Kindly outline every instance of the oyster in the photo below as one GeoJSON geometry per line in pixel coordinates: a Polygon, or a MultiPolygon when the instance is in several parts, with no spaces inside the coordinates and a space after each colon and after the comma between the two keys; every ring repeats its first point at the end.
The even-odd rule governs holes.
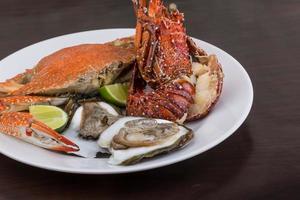
{"type": "Polygon", "coordinates": [[[79,107],[74,116],[73,120],[77,120],[80,121],[80,125],[76,128],[79,129],[79,134],[84,138],[93,139],[97,139],[101,133],[116,121],[119,119],[119,114],[116,109],[109,104],[104,102],[84,102],[81,107],[79,107]]]}
{"type": "Polygon", "coordinates": [[[109,149],[110,153],[112,154],[109,160],[109,163],[115,165],[128,165],[138,163],[142,158],[147,158],[179,148],[187,144],[193,137],[193,132],[188,128],[166,120],[141,118],[137,117],[126,117],[120,119],[102,133],[99,138],[98,143],[100,147],[109,149]]]}

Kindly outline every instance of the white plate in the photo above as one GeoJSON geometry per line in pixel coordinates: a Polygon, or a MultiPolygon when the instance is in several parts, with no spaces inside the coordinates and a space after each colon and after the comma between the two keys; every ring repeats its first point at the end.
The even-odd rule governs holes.
{"type": "MultiPolygon", "coordinates": [[[[232,134],[243,122],[246,118],[251,108],[253,99],[253,90],[250,78],[240,63],[239,63],[231,56],[222,50],[208,43],[198,40],[194,40],[198,45],[210,54],[216,54],[223,67],[225,76],[223,92],[219,100],[212,113],[204,119],[188,124],[195,132],[195,139],[185,148],[167,155],[160,156],[132,166],[114,166],[108,165],[106,159],[86,159],[60,154],[43,149],[2,134],[0,134],[0,152],[5,155],[11,158],[26,164],[46,169],[65,172],[88,174],[102,174],[125,173],[150,169],[168,165],[193,157],[215,146],[220,143],[232,134]]],[[[41,58],[62,48],[83,43],[101,43],[125,36],[129,36],[134,34],[134,29],[108,29],[83,32],[62,36],[43,41],[22,49],[7,57],[0,62],[0,82],[19,73],[35,65],[41,58]]]]}

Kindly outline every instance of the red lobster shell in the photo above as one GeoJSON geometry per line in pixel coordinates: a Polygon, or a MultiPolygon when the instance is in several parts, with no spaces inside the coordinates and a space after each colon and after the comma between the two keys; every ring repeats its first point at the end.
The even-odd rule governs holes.
{"type": "MultiPolygon", "coordinates": [[[[197,47],[191,39],[186,35],[186,31],[183,22],[185,17],[175,7],[168,9],[164,6],[161,0],[151,0],[147,9],[147,4],[146,0],[133,0],[137,17],[137,22],[135,43],[137,56],[136,57],[137,61],[135,66],[127,104],[127,114],[135,116],[143,116],[155,118],[160,118],[180,122],[197,119],[204,116],[216,102],[221,92],[223,76],[219,63],[217,69],[217,78],[217,88],[212,88],[213,92],[218,97],[209,98],[210,103],[205,102],[200,98],[199,91],[203,91],[201,87],[197,87],[197,80],[193,82],[191,78],[193,76],[193,62],[195,61],[207,66],[210,62],[201,63],[200,57],[207,56],[205,52],[197,47]],[[196,105],[196,102],[204,105],[196,105]]],[[[211,72],[209,65],[205,72],[209,73],[208,77],[216,71],[211,72]]],[[[198,74],[197,78],[202,76],[204,74],[198,74]]]]}

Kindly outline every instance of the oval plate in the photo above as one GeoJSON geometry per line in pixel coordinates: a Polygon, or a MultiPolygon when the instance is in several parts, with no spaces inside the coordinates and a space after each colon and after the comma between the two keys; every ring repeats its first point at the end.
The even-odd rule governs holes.
{"type": "MultiPolygon", "coordinates": [[[[108,164],[106,159],[88,159],[70,156],[49,151],[26,143],[15,138],[0,134],[0,152],[5,155],[11,158],[26,164],[50,170],[73,173],[92,174],[102,174],[125,173],[138,171],[156,168],[172,164],[195,156],[215,146],[223,141],[236,131],[246,118],[250,111],[253,99],[253,90],[250,78],[240,63],[231,56],[222,50],[208,43],[195,39],[195,42],[209,54],[216,54],[223,67],[225,75],[223,92],[218,103],[210,114],[205,119],[186,124],[195,131],[195,138],[189,145],[182,149],[172,153],[154,158],[132,166],[112,166],[108,164]]],[[[104,30],[99,30],[83,32],[61,36],[40,42],[20,50],[0,61],[0,81],[2,81],[24,71],[26,68],[30,68],[36,64],[40,59],[56,51],[65,47],[86,43],[102,43],[134,34],[134,29],[108,29],[104,30]]]]}

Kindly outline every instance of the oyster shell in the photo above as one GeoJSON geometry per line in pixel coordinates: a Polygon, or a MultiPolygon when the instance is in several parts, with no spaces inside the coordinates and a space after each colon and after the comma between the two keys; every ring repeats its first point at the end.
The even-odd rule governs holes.
{"type": "Polygon", "coordinates": [[[102,133],[99,138],[98,143],[100,147],[109,149],[112,155],[109,160],[109,163],[115,165],[128,165],[138,163],[142,158],[147,158],[179,148],[187,144],[193,137],[193,132],[188,128],[166,120],[156,119],[151,119],[136,117],[126,117],[120,119],[102,133]]]}
{"type": "Polygon", "coordinates": [[[116,109],[109,104],[104,102],[84,102],[81,107],[79,107],[75,114],[74,118],[77,120],[80,118],[79,134],[84,138],[93,139],[97,139],[101,133],[116,121],[118,120],[120,115],[119,114],[116,109]]]}

